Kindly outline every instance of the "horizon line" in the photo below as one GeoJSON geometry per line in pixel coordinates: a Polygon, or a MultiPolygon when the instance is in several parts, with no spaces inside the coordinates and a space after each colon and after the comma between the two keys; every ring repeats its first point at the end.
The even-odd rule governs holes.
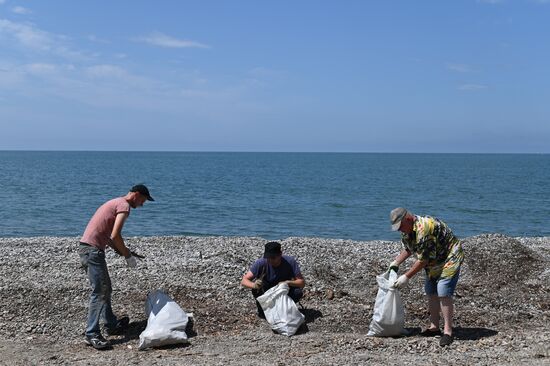
{"type": "Polygon", "coordinates": [[[399,152],[385,151],[275,151],[267,150],[263,151],[249,150],[88,150],[84,149],[82,150],[70,149],[66,150],[50,149],[0,149],[0,152],[92,152],[135,153],[270,153],[293,154],[449,154],[447,155],[459,154],[496,155],[548,155],[550,152],[474,152],[476,151],[466,152],[416,151],[403,151],[399,152]]]}

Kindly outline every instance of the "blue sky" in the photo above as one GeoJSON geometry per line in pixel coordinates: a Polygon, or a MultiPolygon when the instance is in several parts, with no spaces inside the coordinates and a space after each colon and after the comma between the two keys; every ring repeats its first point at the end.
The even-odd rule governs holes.
{"type": "Polygon", "coordinates": [[[370,1],[50,1],[0,0],[0,150],[18,149],[27,150],[284,151],[399,152],[550,152],[550,0],[370,1]]]}

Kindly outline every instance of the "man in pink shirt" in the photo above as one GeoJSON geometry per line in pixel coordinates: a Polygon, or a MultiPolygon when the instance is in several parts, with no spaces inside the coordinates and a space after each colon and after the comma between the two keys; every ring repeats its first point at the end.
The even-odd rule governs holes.
{"type": "Polygon", "coordinates": [[[130,213],[130,209],[143,206],[145,200],[154,201],[146,186],[140,184],[135,186],[124,196],[110,200],[99,207],[89,222],[80,241],[79,252],[81,263],[87,274],[91,285],[92,291],[90,298],[87,326],[85,334],[87,343],[97,349],[104,349],[110,347],[110,343],[100,334],[100,320],[102,316],[108,335],[121,334],[130,322],[128,317],[117,318],[113,313],[111,305],[111,297],[112,287],[105,259],[105,250],[108,245],[120,255],[124,256],[129,267],[134,268],[137,264],[136,258],[126,246],[121,234],[124,223],[130,213]]]}

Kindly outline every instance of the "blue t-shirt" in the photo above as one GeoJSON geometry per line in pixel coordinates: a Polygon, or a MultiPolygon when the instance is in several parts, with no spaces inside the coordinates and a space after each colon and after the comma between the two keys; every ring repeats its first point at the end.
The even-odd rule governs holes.
{"type": "Polygon", "coordinates": [[[278,284],[279,282],[293,279],[301,275],[300,267],[294,257],[283,255],[281,259],[281,264],[277,267],[269,266],[267,259],[261,258],[255,261],[252,265],[250,269],[254,276],[254,278],[259,278],[264,272],[265,274],[263,280],[265,289],[270,288],[278,284]]]}

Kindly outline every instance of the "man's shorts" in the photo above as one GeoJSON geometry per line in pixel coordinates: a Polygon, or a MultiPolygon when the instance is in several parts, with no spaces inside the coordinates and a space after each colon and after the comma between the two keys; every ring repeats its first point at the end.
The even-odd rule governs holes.
{"type": "Polygon", "coordinates": [[[436,295],[439,297],[453,297],[454,293],[459,277],[460,269],[459,269],[452,278],[442,279],[429,279],[426,275],[425,286],[425,293],[428,295],[436,295]]]}

